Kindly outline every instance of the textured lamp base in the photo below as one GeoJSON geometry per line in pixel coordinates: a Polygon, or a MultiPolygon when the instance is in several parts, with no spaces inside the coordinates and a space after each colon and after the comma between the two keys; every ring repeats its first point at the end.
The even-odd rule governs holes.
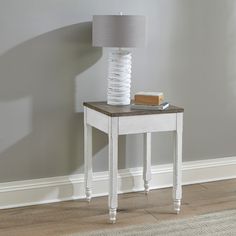
{"type": "Polygon", "coordinates": [[[107,103],[111,105],[126,105],[130,104],[130,98],[131,76],[131,52],[124,50],[118,49],[120,50],[115,50],[109,53],[109,65],[108,84],[107,99],[107,103]]]}

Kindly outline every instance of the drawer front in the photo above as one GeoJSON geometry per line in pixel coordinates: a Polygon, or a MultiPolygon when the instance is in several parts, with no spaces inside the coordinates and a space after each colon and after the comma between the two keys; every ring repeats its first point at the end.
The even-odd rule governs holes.
{"type": "Polygon", "coordinates": [[[150,132],[167,131],[171,131],[176,130],[176,119],[177,115],[176,113],[172,113],[170,114],[161,114],[143,115],[131,116],[119,117],[119,134],[130,134],[141,133],[150,132]]]}

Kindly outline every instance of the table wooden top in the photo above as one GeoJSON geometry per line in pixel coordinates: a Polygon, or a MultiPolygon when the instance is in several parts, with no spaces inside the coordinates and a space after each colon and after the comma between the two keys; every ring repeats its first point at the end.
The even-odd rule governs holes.
{"type": "Polygon", "coordinates": [[[175,113],[180,113],[184,112],[184,109],[183,108],[171,105],[166,109],[162,111],[160,110],[139,110],[131,109],[131,106],[129,105],[118,105],[120,106],[109,105],[105,102],[84,102],[83,105],[91,109],[95,110],[104,114],[112,117],[127,116],[145,115],[156,114],[175,113]]]}

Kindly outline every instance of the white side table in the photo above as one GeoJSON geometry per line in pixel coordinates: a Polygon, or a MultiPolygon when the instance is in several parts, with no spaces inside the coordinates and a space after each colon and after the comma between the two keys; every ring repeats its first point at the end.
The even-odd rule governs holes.
{"type": "Polygon", "coordinates": [[[144,133],[145,141],[144,143],[145,151],[143,171],[144,189],[147,194],[149,190],[149,183],[151,179],[151,132],[168,131],[174,131],[175,135],[175,143],[174,147],[175,151],[173,167],[173,198],[174,210],[179,213],[181,204],[182,192],[182,187],[181,183],[182,175],[182,141],[183,119],[183,115],[184,109],[172,105],[167,109],[163,111],[137,110],[131,110],[129,105],[125,106],[115,106],[107,105],[106,102],[84,102],[84,156],[85,178],[85,190],[87,202],[91,200],[92,172],[92,126],[108,134],[109,138],[109,198],[108,202],[109,208],[109,217],[111,222],[115,224],[118,204],[117,187],[118,161],[118,135],[144,133]]]}

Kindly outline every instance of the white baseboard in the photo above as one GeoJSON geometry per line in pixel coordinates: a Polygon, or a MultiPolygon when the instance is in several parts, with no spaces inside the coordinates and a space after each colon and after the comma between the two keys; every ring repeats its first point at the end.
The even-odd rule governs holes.
{"type": "MultiPolygon", "coordinates": [[[[0,184],[0,209],[48,203],[74,199],[80,199],[84,198],[84,179],[83,174],[78,174],[76,175],[47,178],[9,182],[0,184]]],[[[227,158],[221,158],[198,161],[187,162],[183,163],[183,185],[189,184],[236,178],[236,157],[229,157],[227,158]]],[[[122,170],[119,171],[119,193],[138,191],[143,191],[142,169],[141,167],[122,170]]],[[[152,180],[150,185],[151,189],[163,188],[172,186],[172,164],[164,164],[166,165],[152,166],[152,180]]],[[[93,197],[107,195],[108,191],[108,172],[99,172],[94,173],[93,190],[93,197]]]]}

